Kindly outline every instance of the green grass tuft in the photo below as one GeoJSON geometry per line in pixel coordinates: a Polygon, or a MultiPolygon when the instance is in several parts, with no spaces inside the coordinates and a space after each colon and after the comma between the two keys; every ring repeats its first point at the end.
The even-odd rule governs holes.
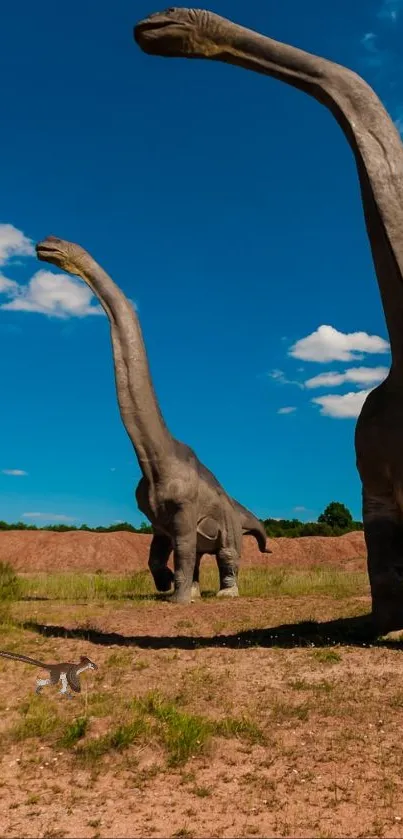
{"type": "Polygon", "coordinates": [[[21,582],[19,578],[16,574],[10,563],[1,561],[0,564],[0,601],[9,601],[16,600],[20,597],[21,591],[21,582]]]}
{"type": "Polygon", "coordinates": [[[58,745],[63,748],[71,748],[83,737],[84,737],[87,731],[89,721],[87,717],[79,717],[67,725],[62,736],[59,740],[58,745]]]}

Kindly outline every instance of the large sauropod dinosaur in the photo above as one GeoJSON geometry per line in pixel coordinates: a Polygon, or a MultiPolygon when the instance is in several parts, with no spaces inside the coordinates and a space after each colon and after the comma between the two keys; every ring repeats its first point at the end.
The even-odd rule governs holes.
{"type": "Polygon", "coordinates": [[[227,494],[213,475],[199,460],[191,448],[172,437],[164,422],[153,387],[140,325],[136,312],[119,288],[87,252],[78,245],[51,236],[36,245],[38,258],[82,278],[98,298],[108,317],[110,324],[118,402],[123,423],[134,447],[142,474],[136,493],[138,506],[151,522],[154,530],[149,557],[149,566],[158,591],[169,592],[173,581],[174,589],[170,601],[186,603],[200,595],[199,582],[200,557],[205,553],[216,555],[220,579],[219,596],[238,596],[237,581],[242,534],[255,536],[261,553],[272,553],[266,546],[266,534],[262,523],[251,513],[227,494]],[[174,574],[167,565],[172,549],[174,553],[174,574]]]}
{"type": "Polygon", "coordinates": [[[403,281],[403,147],[398,131],[374,91],[361,77],[345,67],[266,37],[204,10],[177,8],[154,14],[137,24],[134,31],[135,40],[146,53],[160,56],[210,59],[236,65],[284,81],[315,98],[332,112],[352,149],[357,166],[365,219],[391,344],[392,364],[388,378],[368,395],[357,423],[355,439],[357,466],[362,481],[364,526],[372,597],[372,612],[376,630],[384,632],[403,627],[403,281]]]}

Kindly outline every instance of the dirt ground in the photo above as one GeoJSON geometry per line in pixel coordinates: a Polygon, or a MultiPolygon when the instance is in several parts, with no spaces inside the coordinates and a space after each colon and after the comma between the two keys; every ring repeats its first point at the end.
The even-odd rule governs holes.
{"type": "MultiPolygon", "coordinates": [[[[33,692],[38,671],[28,665],[0,659],[0,835],[7,837],[173,837],[341,837],[403,836],[403,775],[401,641],[397,635],[375,640],[368,633],[369,594],[341,599],[330,594],[321,596],[242,598],[225,602],[210,597],[185,608],[146,598],[132,601],[81,603],[26,601],[12,603],[0,626],[0,646],[48,661],[75,660],[83,653],[98,663],[98,671],[82,675],[82,693],[69,702],[50,687],[38,698],[33,692]],[[96,746],[130,714],[134,702],[149,701],[150,692],[164,703],[158,713],[146,712],[147,727],[126,746],[116,739],[99,755],[96,746]],[[179,746],[189,736],[195,719],[222,726],[205,740],[195,740],[184,760],[172,762],[172,737],[179,746]],[[85,717],[89,727],[73,745],[60,745],[54,725],[75,726],[85,717]]],[[[362,535],[341,538],[329,559],[340,567],[365,568],[364,559],[354,555],[362,535]]],[[[300,561],[313,564],[301,540],[289,540],[300,561]]],[[[65,535],[47,534],[52,545],[67,543],[65,535]]],[[[98,546],[93,571],[108,549],[98,546]]],[[[278,540],[281,564],[286,564],[283,540],[278,540]]],[[[322,552],[321,541],[311,540],[316,557],[322,552]]],[[[118,534],[121,547],[127,534],[118,534]]],[[[89,546],[99,542],[90,534],[89,546]]]]}

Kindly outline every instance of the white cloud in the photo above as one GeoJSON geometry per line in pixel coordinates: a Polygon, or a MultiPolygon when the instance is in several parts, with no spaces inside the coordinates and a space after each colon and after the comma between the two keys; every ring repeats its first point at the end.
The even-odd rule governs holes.
{"type": "Polygon", "coordinates": [[[0,293],[10,295],[18,292],[18,287],[19,289],[18,283],[5,277],[0,273],[0,293]]]}
{"type": "Polygon", "coordinates": [[[274,369],[268,373],[269,377],[281,384],[288,385],[293,385],[303,389],[305,386],[298,381],[290,379],[288,379],[283,371],[278,369],[274,369]]]}
{"type": "Polygon", "coordinates": [[[383,0],[382,4],[377,14],[378,19],[379,18],[388,20],[394,23],[397,21],[399,14],[403,9],[403,0],[383,0]]]}
{"type": "Polygon", "coordinates": [[[103,315],[103,309],[97,305],[92,305],[93,295],[88,286],[68,276],[55,274],[47,270],[40,270],[34,274],[27,286],[15,284],[16,288],[7,290],[8,295],[12,297],[10,301],[0,305],[0,309],[11,311],[21,311],[41,313],[50,316],[62,318],[71,317],[83,317],[89,315],[103,315]]]}
{"type": "MultiPolygon", "coordinates": [[[[0,273],[0,293],[6,296],[9,300],[0,305],[0,309],[11,311],[20,311],[41,313],[50,316],[62,318],[73,317],[82,317],[90,315],[102,315],[104,310],[98,305],[93,305],[94,297],[89,287],[74,278],[65,275],[55,274],[48,270],[38,270],[27,285],[21,285],[0,273]]],[[[34,244],[24,233],[10,224],[0,224],[0,265],[4,265],[16,256],[35,256],[34,244]]]]}
{"type": "Polygon", "coordinates": [[[361,42],[366,52],[366,62],[370,67],[378,68],[382,66],[388,54],[380,49],[377,44],[377,38],[376,34],[372,32],[368,32],[362,37],[361,42]]]}
{"type": "Polygon", "coordinates": [[[64,514],[59,514],[39,512],[27,512],[22,514],[22,518],[27,518],[44,519],[50,521],[67,522],[71,522],[77,520],[73,517],[71,517],[64,514]]]}
{"type": "Polygon", "coordinates": [[[331,394],[313,399],[312,402],[321,406],[320,415],[336,418],[354,418],[358,417],[366,398],[371,391],[369,390],[362,390],[357,392],[351,392],[344,395],[339,395],[331,394]]]}
{"type": "Polygon", "coordinates": [[[305,506],[301,505],[302,506],[295,506],[293,509],[294,512],[308,512],[309,510],[305,506]]]}
{"type": "Polygon", "coordinates": [[[2,469],[2,474],[9,476],[16,476],[20,477],[23,476],[27,476],[28,473],[26,471],[17,469],[2,469]]]}
{"type": "Polygon", "coordinates": [[[351,361],[362,357],[363,353],[376,354],[382,354],[390,351],[389,343],[381,337],[374,335],[369,335],[365,332],[347,333],[340,332],[329,325],[321,325],[316,331],[306,337],[299,340],[289,349],[289,356],[307,361],[326,362],[335,361],[351,361]]]}
{"type": "Polygon", "coordinates": [[[283,415],[290,414],[296,411],[297,410],[296,407],[281,407],[277,412],[278,414],[283,415]]]}
{"type": "Polygon", "coordinates": [[[8,261],[15,256],[34,256],[35,252],[32,240],[28,238],[19,230],[10,224],[0,223],[0,265],[4,265],[8,261]]]}
{"type": "Polygon", "coordinates": [[[380,366],[378,367],[363,367],[351,368],[342,373],[336,371],[323,373],[305,381],[305,387],[312,388],[334,386],[338,386],[346,382],[351,382],[366,385],[374,385],[378,384],[385,379],[389,372],[389,368],[380,366]]]}

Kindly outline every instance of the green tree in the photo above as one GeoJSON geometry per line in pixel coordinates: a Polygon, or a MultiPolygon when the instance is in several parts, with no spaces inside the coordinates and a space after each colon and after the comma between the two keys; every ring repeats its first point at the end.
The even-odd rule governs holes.
{"type": "Polygon", "coordinates": [[[322,514],[318,518],[318,523],[326,524],[333,528],[336,528],[344,530],[351,529],[353,525],[353,519],[351,514],[347,507],[342,503],[332,501],[334,502],[329,503],[322,514]]]}

